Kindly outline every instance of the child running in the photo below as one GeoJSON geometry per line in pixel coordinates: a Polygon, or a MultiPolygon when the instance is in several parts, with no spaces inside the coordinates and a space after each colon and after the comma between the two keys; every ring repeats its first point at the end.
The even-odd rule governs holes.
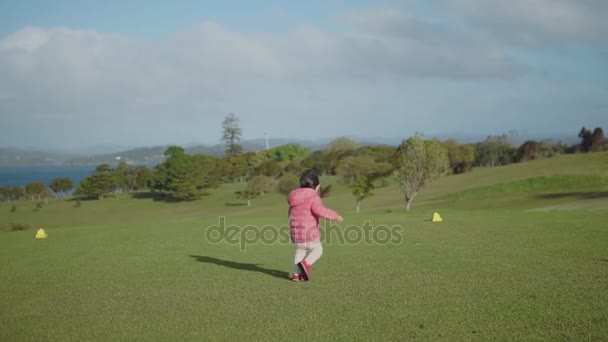
{"type": "Polygon", "coordinates": [[[319,176],[315,170],[306,170],[301,174],[300,181],[300,187],[290,192],[288,196],[289,210],[289,219],[291,240],[295,246],[295,259],[294,257],[295,270],[292,276],[292,281],[298,281],[302,280],[309,281],[311,273],[310,267],[322,256],[323,248],[320,239],[319,218],[323,218],[335,221],[342,222],[343,218],[336,212],[324,206],[318,192],[320,188],[319,176]]]}

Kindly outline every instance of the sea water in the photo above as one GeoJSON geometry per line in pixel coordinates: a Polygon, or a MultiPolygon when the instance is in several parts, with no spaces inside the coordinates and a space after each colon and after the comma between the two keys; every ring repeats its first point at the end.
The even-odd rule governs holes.
{"type": "Polygon", "coordinates": [[[51,180],[57,178],[67,178],[71,179],[75,187],[86,177],[92,174],[96,167],[92,165],[80,166],[53,166],[45,165],[43,166],[0,166],[0,187],[6,187],[23,186],[33,182],[43,182],[47,188],[49,187],[51,180]]]}

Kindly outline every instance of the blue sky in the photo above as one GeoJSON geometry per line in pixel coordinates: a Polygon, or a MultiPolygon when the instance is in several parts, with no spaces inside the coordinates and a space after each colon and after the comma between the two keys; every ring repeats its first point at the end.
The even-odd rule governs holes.
{"type": "Polygon", "coordinates": [[[34,146],[64,149],[101,144],[133,146],[219,142],[221,120],[231,111],[240,118],[245,138],[260,138],[268,130],[271,136],[315,139],[347,136],[405,138],[417,131],[430,135],[479,137],[511,131],[539,137],[575,136],[581,126],[605,128],[608,121],[608,44],[608,4],[600,0],[514,0],[507,4],[490,0],[328,1],[163,1],[26,1],[0,3],[0,146],[34,146]]]}

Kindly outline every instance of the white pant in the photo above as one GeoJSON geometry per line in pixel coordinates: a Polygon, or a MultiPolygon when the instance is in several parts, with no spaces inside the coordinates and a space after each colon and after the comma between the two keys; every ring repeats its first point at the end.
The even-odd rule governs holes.
{"type": "Polygon", "coordinates": [[[298,273],[299,271],[296,265],[304,259],[310,265],[314,264],[321,256],[323,252],[323,247],[319,239],[308,242],[295,244],[296,252],[295,250],[294,265],[295,273],[298,273]]]}

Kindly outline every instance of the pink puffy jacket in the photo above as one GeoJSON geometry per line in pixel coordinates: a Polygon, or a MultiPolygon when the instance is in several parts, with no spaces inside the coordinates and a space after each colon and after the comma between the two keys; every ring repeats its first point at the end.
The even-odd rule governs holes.
{"type": "Polygon", "coordinates": [[[320,238],[319,223],[319,218],[325,218],[331,220],[337,220],[339,216],[336,212],[324,206],[321,199],[315,190],[310,188],[299,188],[290,192],[288,196],[288,202],[290,206],[289,211],[289,216],[291,239],[293,243],[300,243],[312,241],[320,238]]]}

